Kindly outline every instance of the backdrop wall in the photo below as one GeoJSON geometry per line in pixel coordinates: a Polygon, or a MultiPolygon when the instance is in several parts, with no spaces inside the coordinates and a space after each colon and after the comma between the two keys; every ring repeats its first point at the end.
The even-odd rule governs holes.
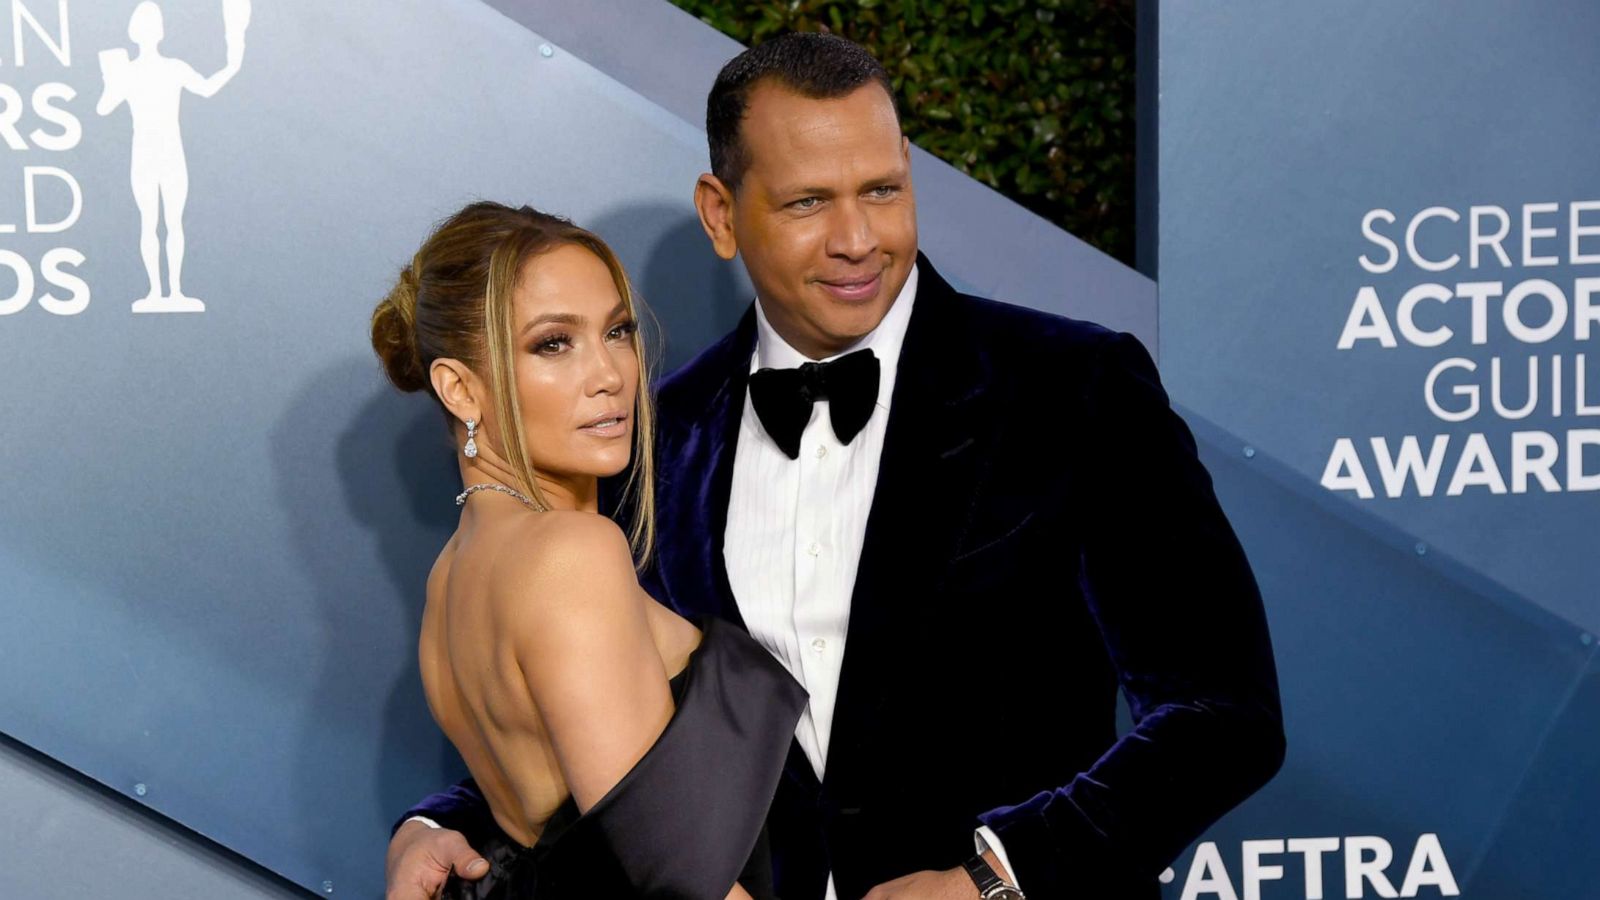
{"type": "Polygon", "coordinates": [[[1384,896],[1595,897],[1587,856],[1600,838],[1599,682],[1594,633],[1600,626],[1600,317],[1600,157],[1595,156],[1600,8],[1581,0],[1555,0],[1529,8],[1479,2],[1354,3],[1328,8],[1257,2],[1162,5],[1159,26],[1159,271],[1163,377],[1204,437],[1217,484],[1261,579],[1280,662],[1290,750],[1285,772],[1174,867],[1170,896],[1287,898],[1384,896]]]}

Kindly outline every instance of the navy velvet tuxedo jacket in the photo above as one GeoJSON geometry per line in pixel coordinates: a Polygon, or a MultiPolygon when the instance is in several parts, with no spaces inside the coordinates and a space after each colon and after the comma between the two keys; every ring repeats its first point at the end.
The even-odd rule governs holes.
{"type": "MultiPolygon", "coordinates": [[[[787,900],[820,900],[830,870],[843,900],[913,870],[951,868],[973,854],[973,831],[982,822],[999,834],[1022,887],[1033,898],[1149,898],[1158,896],[1157,875],[1211,823],[1266,782],[1280,767],[1284,745],[1275,669],[1259,591],[1244,553],[1220,508],[1188,427],[1171,409],[1150,356],[1136,338],[1100,326],[957,293],[921,256],[919,291],[902,351],[877,485],[862,548],[823,783],[794,744],[768,820],[779,895],[787,900]],[[1128,698],[1135,728],[1117,739],[1114,706],[1119,688],[1128,698]]],[[[659,385],[658,553],[644,581],[651,594],[685,614],[714,614],[743,625],[721,558],[733,461],[756,333],[753,308],[736,329],[659,385]]],[[[487,811],[468,782],[411,810],[473,834],[487,811]]]]}

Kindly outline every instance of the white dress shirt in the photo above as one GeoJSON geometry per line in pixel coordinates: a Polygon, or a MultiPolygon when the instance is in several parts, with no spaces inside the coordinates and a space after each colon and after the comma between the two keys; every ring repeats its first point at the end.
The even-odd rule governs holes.
{"type": "MultiPolygon", "coordinates": [[[[819,779],[823,779],[855,582],[866,525],[873,501],[900,354],[917,291],[918,271],[914,264],[899,295],[875,330],[827,360],[871,348],[881,368],[876,403],[864,428],[849,445],[841,443],[832,430],[828,400],[817,401],[802,435],[798,458],[791,460],[766,432],[747,394],[736,444],[723,554],[732,594],[751,635],[774,655],[807,690],[811,698],[797,725],[796,738],[819,779]]],[[[811,360],[788,344],[772,327],[757,299],[757,340],[749,370],[797,367],[811,360]]],[[[985,826],[974,836],[978,851],[993,849],[1009,871],[1010,865],[996,836],[985,826]]],[[[837,894],[830,874],[826,900],[835,900],[837,894]]]]}
{"type": "MultiPolygon", "coordinates": [[[[850,444],[842,444],[832,431],[828,400],[817,401],[802,435],[798,459],[790,459],[764,429],[747,393],[735,450],[723,556],[733,594],[750,634],[779,659],[810,694],[810,703],[797,724],[796,737],[819,779],[823,777],[855,579],[866,525],[873,499],[901,346],[915,298],[917,272],[914,266],[903,288],[876,329],[838,355],[870,348],[878,360],[880,373],[877,400],[864,428],[850,444]]],[[[810,360],[783,340],[772,327],[758,299],[756,346],[749,369],[797,367],[810,360]]]]}

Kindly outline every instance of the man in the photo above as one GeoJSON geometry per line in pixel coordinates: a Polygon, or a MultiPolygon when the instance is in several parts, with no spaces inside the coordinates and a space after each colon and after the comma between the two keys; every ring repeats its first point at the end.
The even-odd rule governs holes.
{"type": "MultiPolygon", "coordinates": [[[[1279,768],[1284,748],[1275,672],[1257,586],[1183,423],[1170,409],[1149,354],[1130,334],[956,293],[918,252],[910,159],[884,71],[862,48],[836,37],[797,33],[748,50],[722,70],[707,102],[712,173],[700,176],[694,202],[718,255],[743,258],[758,298],[738,328],[660,385],[660,551],[646,587],[683,613],[714,613],[744,625],[802,681],[811,696],[768,820],[780,896],[793,900],[828,898],[1156,897],[1158,874],[1210,823],[1264,783],[1279,768]],[[1117,688],[1127,693],[1136,726],[1119,741],[1113,731],[1117,688]]],[[[407,819],[390,845],[391,898],[420,898],[456,864],[467,875],[481,874],[460,835],[407,819]]],[[[470,831],[483,823],[483,801],[465,784],[412,811],[470,831]]]]}

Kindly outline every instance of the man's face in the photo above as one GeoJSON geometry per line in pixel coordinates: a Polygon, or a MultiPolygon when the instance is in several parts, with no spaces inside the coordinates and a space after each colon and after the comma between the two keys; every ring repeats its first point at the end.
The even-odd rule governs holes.
{"type": "Polygon", "coordinates": [[[749,163],[734,199],[731,222],[734,239],[770,322],[793,347],[815,359],[835,354],[875,329],[897,297],[917,256],[917,235],[908,141],[902,136],[891,99],[878,83],[869,83],[838,99],[810,99],[769,81],[752,88],[740,132],[749,163]]]}

